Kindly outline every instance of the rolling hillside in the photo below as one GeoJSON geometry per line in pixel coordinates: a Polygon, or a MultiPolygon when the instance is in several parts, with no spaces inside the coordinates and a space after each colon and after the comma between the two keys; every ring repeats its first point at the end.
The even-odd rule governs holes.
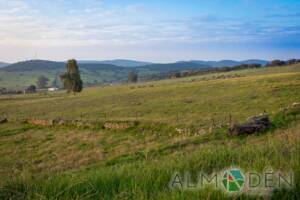
{"type": "MultiPolygon", "coordinates": [[[[127,75],[132,69],[138,73],[141,80],[157,79],[157,77],[162,76],[171,72],[175,72],[189,70],[205,70],[213,67],[234,66],[243,63],[247,64],[258,63],[263,65],[267,63],[267,61],[259,60],[255,60],[235,61],[231,60],[213,61],[183,61],[174,63],[156,64],[145,62],[129,60],[120,60],[100,61],[79,61],[79,64],[83,80],[85,85],[96,84],[125,82],[127,79],[127,75]]],[[[58,62],[43,60],[31,60],[16,63],[5,66],[0,69],[0,80],[1,86],[12,89],[17,88],[23,88],[31,84],[35,84],[39,76],[44,75],[50,79],[49,86],[51,86],[54,80],[59,80],[59,76],[65,69],[65,62],[58,62]]]]}
{"type": "MultiPolygon", "coordinates": [[[[62,74],[65,69],[65,63],[61,62],[57,62],[40,60],[34,60],[30,61],[26,61],[13,64],[0,69],[0,73],[1,83],[2,87],[13,88],[21,88],[27,86],[31,84],[35,84],[39,76],[44,75],[50,79],[49,84],[50,86],[55,78],[59,80],[59,75],[62,74]]],[[[80,69],[82,74],[82,78],[85,84],[90,83],[121,82],[126,80],[126,75],[129,71],[128,69],[112,65],[104,64],[81,64],[80,69]]]]}
{"type": "MultiPolygon", "coordinates": [[[[183,61],[174,63],[156,64],[146,62],[129,60],[125,60],[117,59],[119,60],[101,61],[79,61],[79,66],[82,74],[82,78],[85,85],[96,84],[125,82],[127,79],[127,75],[132,69],[138,73],[141,80],[157,79],[159,77],[174,72],[189,70],[206,70],[212,67],[219,67],[228,66],[230,67],[244,63],[245,64],[251,64],[256,63],[264,65],[268,61],[258,60],[235,61],[231,60],[213,61],[183,61]]],[[[43,60],[30,60],[16,63],[0,68],[0,82],[2,87],[11,88],[22,88],[32,84],[35,84],[39,76],[44,75],[50,79],[49,84],[50,87],[54,80],[59,80],[59,75],[64,72],[65,62],[58,62],[43,60]]]]}
{"type": "MultiPolygon", "coordinates": [[[[115,83],[126,82],[128,73],[132,70],[136,71],[139,75],[140,79],[147,79],[147,77],[154,75],[158,75],[162,73],[167,73],[175,71],[186,70],[199,69],[207,69],[207,67],[201,64],[189,63],[152,64],[143,66],[135,67],[123,67],[109,64],[99,63],[92,61],[87,61],[79,64],[82,78],[85,85],[87,85],[90,83],[115,83]]],[[[32,60],[17,63],[9,65],[0,69],[0,82],[2,87],[11,88],[21,88],[33,84],[35,84],[39,76],[44,75],[50,79],[49,84],[50,86],[54,79],[59,79],[59,74],[63,73],[65,69],[65,63],[61,62],[57,62],[41,60],[32,60]]]]}
{"type": "Polygon", "coordinates": [[[269,61],[264,60],[252,59],[248,59],[250,60],[237,61],[233,60],[229,60],[211,61],[193,60],[189,62],[200,64],[207,65],[213,67],[223,67],[228,66],[226,67],[231,67],[242,64],[261,64],[262,66],[266,65],[269,61]]]}

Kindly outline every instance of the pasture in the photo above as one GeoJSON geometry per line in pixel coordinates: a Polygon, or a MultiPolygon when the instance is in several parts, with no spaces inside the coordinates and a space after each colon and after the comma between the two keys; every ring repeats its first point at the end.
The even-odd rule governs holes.
{"type": "Polygon", "coordinates": [[[275,67],[219,73],[158,81],[89,88],[74,96],[63,92],[26,95],[0,96],[0,114],[8,118],[9,122],[0,125],[0,199],[124,199],[228,199],[233,198],[222,191],[208,187],[194,191],[170,190],[168,184],[174,172],[190,171],[195,173],[200,170],[208,174],[232,166],[238,166],[245,170],[263,171],[267,167],[286,172],[292,170],[295,175],[294,189],[288,190],[283,189],[260,196],[237,194],[240,199],[272,198],[277,199],[300,198],[300,148],[299,118],[298,113],[287,120],[280,120],[280,110],[300,101],[300,64],[286,67],[275,67]],[[57,126],[51,127],[23,124],[24,119],[51,119],[80,120],[88,122],[99,122],[138,121],[138,125],[122,130],[104,130],[101,126],[89,127],[57,126]],[[250,117],[264,112],[269,114],[270,118],[275,124],[273,129],[265,133],[246,136],[231,137],[227,135],[228,123],[242,123],[250,117]]]}

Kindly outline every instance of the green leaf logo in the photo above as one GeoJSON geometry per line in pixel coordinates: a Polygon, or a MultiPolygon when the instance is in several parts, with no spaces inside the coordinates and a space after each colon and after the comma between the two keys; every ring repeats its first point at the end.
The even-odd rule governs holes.
{"type": "Polygon", "coordinates": [[[238,169],[232,169],[224,172],[223,181],[222,180],[223,185],[228,192],[238,192],[242,190],[245,182],[244,174],[243,176],[242,172],[238,169]]]}

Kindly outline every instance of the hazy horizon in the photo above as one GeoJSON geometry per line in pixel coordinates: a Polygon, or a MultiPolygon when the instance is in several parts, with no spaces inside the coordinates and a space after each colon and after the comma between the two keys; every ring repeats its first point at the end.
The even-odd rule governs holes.
{"type": "Polygon", "coordinates": [[[79,0],[69,1],[55,0],[51,1],[23,0],[0,0],[0,61],[12,63],[18,61],[36,59],[62,61],[72,58],[80,60],[102,60],[125,59],[167,63],[183,60],[235,60],[262,59],[266,60],[298,58],[300,50],[300,2],[296,0],[281,1],[277,0],[267,0],[262,2],[257,0],[220,1],[222,0],[203,1],[192,0],[187,3],[177,0],[158,1],[130,0],[119,1],[115,0],[108,1],[104,0],[79,0]]]}
{"type": "MultiPolygon", "coordinates": [[[[0,62],[11,64],[21,62],[31,61],[38,60],[45,61],[62,62],[66,62],[71,59],[76,59],[77,61],[84,62],[97,62],[114,61],[121,60],[134,61],[141,62],[158,63],[162,63],[160,64],[167,63],[183,62],[196,61],[204,61],[211,62],[209,61],[216,62],[228,60],[235,61],[239,62],[249,60],[255,60],[272,61],[267,59],[262,59],[252,58],[239,60],[235,59],[219,59],[215,60],[199,59],[182,60],[166,61],[161,62],[155,61],[142,60],[134,59],[121,58],[109,59],[81,59],[71,58],[64,60],[56,60],[46,59],[32,58],[34,59],[16,60],[18,61],[9,62],[0,60],[0,62]]],[[[286,60],[288,60],[287,58],[286,60]]]]}

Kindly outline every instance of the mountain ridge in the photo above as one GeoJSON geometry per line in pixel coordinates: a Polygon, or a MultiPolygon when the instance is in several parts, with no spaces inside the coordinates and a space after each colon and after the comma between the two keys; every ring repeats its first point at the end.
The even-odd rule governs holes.
{"type": "Polygon", "coordinates": [[[135,60],[123,59],[114,59],[112,60],[93,60],[79,60],[78,63],[85,64],[109,64],[124,67],[134,67],[143,66],[151,64],[153,64],[152,62],[148,62],[135,60]]]}
{"type": "Polygon", "coordinates": [[[4,62],[0,62],[0,68],[5,67],[11,64],[4,62]]]}
{"type": "MultiPolygon", "coordinates": [[[[258,59],[249,59],[247,60],[243,60],[239,61],[235,60],[225,60],[213,61],[195,60],[190,60],[189,62],[197,63],[200,64],[209,65],[213,67],[231,67],[242,64],[258,64],[265,65],[270,61],[258,59]]],[[[181,61],[184,62],[186,61],[181,61]]]]}
{"type": "MultiPolygon", "coordinates": [[[[226,60],[222,60],[220,61],[181,61],[173,63],[151,63],[146,65],[131,67],[120,66],[94,61],[78,61],[83,81],[87,85],[109,83],[115,83],[126,82],[129,71],[134,71],[138,73],[140,80],[148,80],[154,77],[158,77],[179,72],[188,71],[196,71],[207,70],[215,67],[232,66],[241,64],[241,61],[226,60]]],[[[50,80],[49,84],[55,80],[60,80],[59,75],[65,71],[66,62],[53,61],[47,60],[29,60],[27,61],[23,61],[11,64],[4,67],[0,68],[0,83],[2,87],[12,88],[16,88],[30,85],[31,84],[35,84],[39,76],[46,76],[50,80]]],[[[250,60],[242,61],[244,63],[257,63],[257,60],[250,60]]]]}
{"type": "MultiPolygon", "coordinates": [[[[225,60],[213,61],[197,60],[181,61],[166,63],[155,63],[142,61],[122,59],[115,59],[113,60],[102,60],[104,61],[98,60],[79,60],[78,63],[80,65],[92,65],[118,67],[126,67],[130,68],[147,67],[161,66],[174,65],[172,66],[182,65],[186,66],[189,65],[191,66],[200,65],[208,67],[231,67],[242,64],[257,64],[266,65],[269,61],[265,60],[255,59],[251,59],[239,61],[233,60],[225,60]]],[[[63,66],[66,62],[61,61],[41,60],[25,60],[27,61],[22,61],[10,64],[8,63],[0,62],[0,66],[2,69],[12,71],[17,65],[20,70],[23,66],[24,70],[28,69],[28,65],[32,64],[37,66],[42,65],[48,69],[51,64],[55,67],[54,63],[63,66]]]]}
{"type": "MultiPolygon", "coordinates": [[[[154,76],[158,76],[162,74],[167,74],[172,73],[177,71],[192,70],[196,70],[207,69],[208,66],[200,64],[187,62],[185,63],[150,64],[144,66],[130,67],[124,67],[108,64],[90,62],[86,63],[79,62],[79,66],[81,73],[83,81],[86,85],[98,84],[107,83],[113,83],[126,82],[128,77],[128,73],[133,70],[139,74],[139,79],[144,80],[154,76]]],[[[60,80],[59,75],[62,74],[65,69],[66,62],[61,62],[45,60],[31,60],[27,61],[24,61],[12,64],[2,68],[0,68],[0,83],[2,87],[13,88],[18,88],[32,84],[35,84],[39,76],[46,76],[50,80],[49,84],[55,80],[60,80]]]]}

